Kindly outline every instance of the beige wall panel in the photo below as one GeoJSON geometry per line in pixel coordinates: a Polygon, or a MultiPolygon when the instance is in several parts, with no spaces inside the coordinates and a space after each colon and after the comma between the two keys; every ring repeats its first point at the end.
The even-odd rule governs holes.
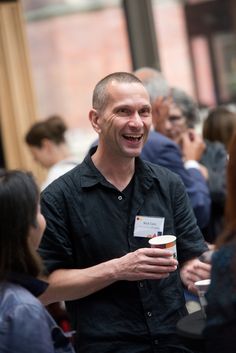
{"type": "Polygon", "coordinates": [[[18,1],[9,3],[0,2],[0,108],[1,126],[4,154],[6,162],[6,167],[10,169],[19,168],[33,171],[39,182],[43,179],[44,173],[32,159],[27,147],[24,142],[24,136],[29,127],[36,121],[38,116],[32,84],[29,61],[24,30],[24,21],[22,17],[22,11],[20,3],[18,1]]]}

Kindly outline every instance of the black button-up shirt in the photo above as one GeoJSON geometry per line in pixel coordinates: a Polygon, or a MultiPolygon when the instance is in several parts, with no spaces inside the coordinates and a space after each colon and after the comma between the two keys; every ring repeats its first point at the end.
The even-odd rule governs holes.
{"type": "MultiPolygon", "coordinates": [[[[139,248],[149,246],[147,238],[133,236],[135,219],[137,215],[153,217],[165,217],[164,234],[174,234],[177,238],[177,252],[179,264],[199,255],[207,249],[198,227],[183,185],[178,176],[164,168],[136,159],[135,175],[132,182],[132,188],[128,187],[122,193],[109,183],[95,167],[88,154],[83,163],[55,181],[43,192],[41,205],[43,213],[47,221],[47,227],[40,248],[40,253],[49,272],[61,268],[86,268],[114,258],[120,257],[139,248]]],[[[74,302],[71,312],[76,314],[78,337],[78,349],[80,353],[131,352],[159,352],[158,348],[166,335],[174,334],[176,323],[186,312],[183,291],[178,269],[167,278],[160,280],[128,281],[119,281],[95,293],[74,302]]]]}

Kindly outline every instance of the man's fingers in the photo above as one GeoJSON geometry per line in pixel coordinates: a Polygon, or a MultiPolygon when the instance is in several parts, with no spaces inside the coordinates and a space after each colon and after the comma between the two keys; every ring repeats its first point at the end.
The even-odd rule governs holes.
{"type": "Polygon", "coordinates": [[[200,281],[200,279],[202,279],[209,278],[211,269],[211,265],[203,263],[199,262],[201,263],[197,263],[191,270],[191,267],[188,271],[189,273],[198,277],[200,281]]]}

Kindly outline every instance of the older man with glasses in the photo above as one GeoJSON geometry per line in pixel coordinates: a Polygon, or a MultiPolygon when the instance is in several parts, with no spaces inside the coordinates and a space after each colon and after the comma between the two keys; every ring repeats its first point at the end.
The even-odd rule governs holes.
{"type": "Polygon", "coordinates": [[[142,151],[141,157],[145,160],[165,167],[171,170],[180,176],[185,186],[199,226],[202,229],[208,225],[210,214],[210,198],[207,183],[202,173],[200,164],[198,162],[199,157],[204,149],[204,143],[199,135],[194,139],[186,137],[184,155],[179,145],[167,137],[173,126],[177,127],[181,123],[182,115],[180,110],[175,106],[171,96],[171,91],[165,79],[159,71],[149,68],[141,68],[135,72],[135,75],[141,79],[149,94],[152,106],[152,119],[153,131],[150,132],[148,139],[142,151]]]}

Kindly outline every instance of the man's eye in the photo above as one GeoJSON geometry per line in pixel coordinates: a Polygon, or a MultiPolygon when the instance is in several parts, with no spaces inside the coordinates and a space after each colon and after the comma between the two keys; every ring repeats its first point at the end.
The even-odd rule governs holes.
{"type": "Polygon", "coordinates": [[[182,120],[182,116],[178,116],[172,115],[170,116],[169,117],[169,121],[172,122],[177,122],[181,120],[182,120]]]}
{"type": "Polygon", "coordinates": [[[145,108],[140,111],[140,115],[145,116],[149,116],[150,114],[151,113],[149,108],[145,108]]]}
{"type": "Polygon", "coordinates": [[[121,108],[116,112],[119,114],[128,115],[130,113],[129,109],[125,108],[121,108]]]}

